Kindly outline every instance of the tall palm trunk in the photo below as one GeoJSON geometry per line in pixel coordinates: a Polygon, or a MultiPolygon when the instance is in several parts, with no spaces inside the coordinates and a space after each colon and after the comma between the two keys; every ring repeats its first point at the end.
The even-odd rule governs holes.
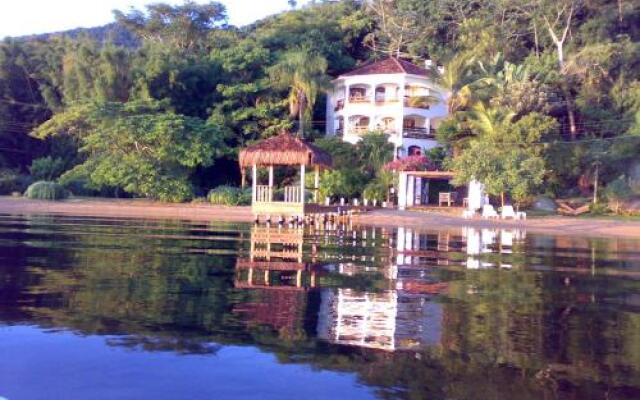
{"type": "Polygon", "coordinates": [[[303,108],[301,107],[299,107],[298,115],[299,121],[299,134],[300,138],[304,138],[304,121],[303,108]]]}

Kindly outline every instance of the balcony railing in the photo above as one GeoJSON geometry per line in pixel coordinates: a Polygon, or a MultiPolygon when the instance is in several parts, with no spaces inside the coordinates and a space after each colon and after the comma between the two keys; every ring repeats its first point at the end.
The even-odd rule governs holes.
{"type": "Polygon", "coordinates": [[[349,134],[354,135],[360,136],[370,131],[369,127],[367,126],[354,126],[356,127],[351,127],[349,130],[349,134]]]}
{"type": "Polygon", "coordinates": [[[425,127],[417,127],[409,128],[405,127],[403,130],[403,137],[407,138],[426,139],[434,138],[435,137],[433,133],[434,131],[425,127]]]}
{"type": "Polygon", "coordinates": [[[353,104],[364,103],[369,103],[371,102],[371,98],[367,96],[350,96],[349,98],[349,102],[353,104]]]}
{"type": "Polygon", "coordinates": [[[375,104],[378,105],[382,105],[398,103],[400,98],[394,97],[390,98],[376,98],[375,100],[375,104]]]}
{"type": "Polygon", "coordinates": [[[425,109],[430,109],[431,105],[431,99],[427,96],[409,96],[404,98],[404,105],[407,107],[425,109]]]}

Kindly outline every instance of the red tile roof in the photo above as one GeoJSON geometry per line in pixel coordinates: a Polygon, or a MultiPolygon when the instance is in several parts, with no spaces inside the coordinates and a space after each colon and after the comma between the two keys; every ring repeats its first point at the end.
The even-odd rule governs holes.
{"type": "Polygon", "coordinates": [[[426,76],[429,72],[427,70],[405,60],[392,57],[380,61],[368,63],[351,71],[341,74],[340,76],[370,75],[379,74],[391,74],[402,73],[426,76]]]}

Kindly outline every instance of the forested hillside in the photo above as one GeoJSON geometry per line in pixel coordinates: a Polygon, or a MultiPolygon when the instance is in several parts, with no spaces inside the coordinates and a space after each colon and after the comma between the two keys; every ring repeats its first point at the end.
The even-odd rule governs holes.
{"type": "MultiPolygon", "coordinates": [[[[200,5],[188,2],[176,7],[158,4],[137,11],[113,13],[119,28],[128,31],[139,45],[87,35],[55,35],[25,39],[5,39],[0,45],[0,192],[22,191],[33,180],[57,180],[76,194],[139,196],[176,201],[189,200],[220,184],[240,184],[236,156],[239,148],[250,141],[271,135],[284,128],[297,130],[301,124],[306,138],[319,138],[324,130],[324,92],[331,77],[366,61],[391,55],[423,63],[427,58],[444,67],[444,74],[432,73],[448,97],[450,117],[438,127],[438,138],[446,150],[430,156],[443,167],[456,169],[460,182],[475,177],[484,181],[492,194],[506,193],[519,202],[539,193],[555,196],[591,195],[597,181],[611,197],[627,198],[640,190],[640,41],[640,1],[631,0],[376,0],[364,2],[345,0],[314,3],[240,28],[228,25],[225,7],[216,2],[200,5]]],[[[376,170],[389,154],[376,154],[380,140],[374,133],[357,149],[322,138],[318,143],[336,154],[338,170],[328,177],[324,193],[360,195],[366,186],[371,193],[390,179],[376,170]],[[357,157],[358,171],[353,172],[351,156],[357,157]]]]}

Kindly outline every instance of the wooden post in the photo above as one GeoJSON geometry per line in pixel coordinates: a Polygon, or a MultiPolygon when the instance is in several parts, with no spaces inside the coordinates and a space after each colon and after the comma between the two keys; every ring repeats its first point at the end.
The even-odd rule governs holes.
{"type": "Polygon", "coordinates": [[[595,171],[594,182],[593,201],[593,204],[597,204],[598,200],[598,191],[599,171],[599,162],[597,162],[595,166],[596,167],[595,171]]]}
{"type": "Polygon", "coordinates": [[[296,287],[298,287],[298,288],[302,286],[302,270],[298,270],[297,272],[296,279],[296,287]]]}
{"type": "Polygon", "coordinates": [[[300,176],[300,191],[301,189],[300,197],[300,201],[303,205],[304,204],[305,200],[304,192],[305,186],[305,165],[301,163],[300,176]]]}
{"type": "Polygon", "coordinates": [[[317,164],[314,169],[314,202],[317,203],[319,202],[319,167],[317,164]]]}
{"type": "Polygon", "coordinates": [[[246,186],[246,170],[247,169],[243,168],[241,170],[241,187],[244,189],[246,186]]]}
{"type": "Polygon", "coordinates": [[[257,166],[254,164],[252,167],[252,203],[256,203],[257,189],[257,166]]]}

